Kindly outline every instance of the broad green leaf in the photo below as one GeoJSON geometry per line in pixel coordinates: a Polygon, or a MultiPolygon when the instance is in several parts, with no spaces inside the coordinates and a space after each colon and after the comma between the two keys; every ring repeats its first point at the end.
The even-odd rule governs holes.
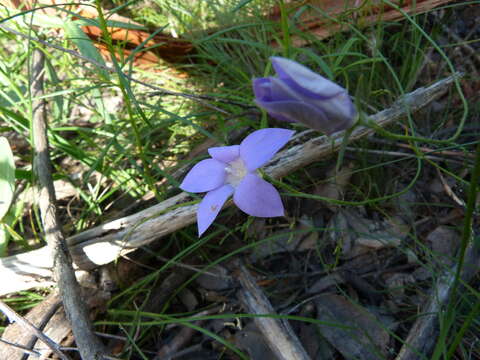
{"type": "Polygon", "coordinates": [[[13,154],[7,139],[4,137],[0,137],[0,220],[4,217],[8,210],[11,204],[13,198],[15,183],[15,166],[14,161],[13,154]]]}
{"type": "MultiPolygon", "coordinates": [[[[71,21],[64,23],[64,29],[69,39],[79,48],[80,52],[83,56],[87,57],[104,66],[106,65],[98,50],[94,46],[91,39],[87,36],[77,24],[71,21]]],[[[97,67],[100,76],[105,80],[109,81],[109,74],[104,68],[97,67]]]]}

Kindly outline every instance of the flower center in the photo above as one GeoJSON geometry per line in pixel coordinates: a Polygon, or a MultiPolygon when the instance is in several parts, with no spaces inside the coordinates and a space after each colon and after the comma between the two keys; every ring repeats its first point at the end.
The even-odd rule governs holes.
{"type": "Polygon", "coordinates": [[[238,186],[239,184],[247,174],[247,170],[243,161],[240,157],[239,157],[229,163],[225,170],[227,174],[226,182],[234,187],[238,186]]]}

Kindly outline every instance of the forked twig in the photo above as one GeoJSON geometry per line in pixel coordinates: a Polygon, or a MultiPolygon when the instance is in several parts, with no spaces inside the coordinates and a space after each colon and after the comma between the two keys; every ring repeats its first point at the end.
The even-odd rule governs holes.
{"type": "MultiPolygon", "coordinates": [[[[158,204],[133,215],[122,218],[86,231],[71,237],[67,240],[75,262],[80,268],[90,269],[111,262],[122,252],[128,252],[195,222],[195,215],[199,204],[185,204],[192,199],[187,193],[181,193],[158,204]]],[[[344,140],[344,131],[330,136],[319,136],[296,145],[288,147],[276,155],[264,168],[266,174],[273,178],[280,178],[300,168],[326,157],[339,150],[344,140]]],[[[425,106],[432,101],[444,94],[457,75],[453,75],[425,88],[420,88],[402,97],[389,108],[369,117],[369,120],[379,126],[384,127],[404,116],[425,106]]],[[[349,141],[354,141],[374,134],[376,132],[371,127],[359,126],[350,134],[349,141]]]]}

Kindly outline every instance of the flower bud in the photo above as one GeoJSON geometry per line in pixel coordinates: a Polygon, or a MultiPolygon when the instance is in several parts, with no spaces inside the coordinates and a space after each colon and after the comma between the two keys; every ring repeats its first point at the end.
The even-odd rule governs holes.
{"type": "Polygon", "coordinates": [[[273,117],[279,120],[302,123],[306,126],[320,131],[329,135],[352,126],[357,114],[352,102],[346,90],[340,86],[294,61],[280,57],[272,57],[271,61],[277,77],[256,78],[252,81],[256,104],[264,109],[273,117]]]}

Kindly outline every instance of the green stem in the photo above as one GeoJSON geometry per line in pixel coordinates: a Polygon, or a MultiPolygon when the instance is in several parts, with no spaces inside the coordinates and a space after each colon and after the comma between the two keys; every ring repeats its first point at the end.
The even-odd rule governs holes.
{"type": "MultiPolygon", "coordinates": [[[[478,187],[478,183],[480,179],[480,143],[477,144],[475,161],[470,183],[464,222],[462,238],[457,267],[451,293],[451,297],[447,308],[446,317],[448,319],[452,319],[452,315],[457,301],[457,292],[461,278],[461,274],[465,259],[465,255],[468,245],[471,240],[473,217],[476,206],[476,200],[478,187]]],[[[445,345],[444,341],[452,322],[447,322],[447,326],[439,340],[437,343],[432,359],[438,359],[440,355],[441,350],[445,345]]],[[[448,352],[447,359],[454,352],[456,347],[458,344],[458,340],[456,339],[448,352]]]]}

